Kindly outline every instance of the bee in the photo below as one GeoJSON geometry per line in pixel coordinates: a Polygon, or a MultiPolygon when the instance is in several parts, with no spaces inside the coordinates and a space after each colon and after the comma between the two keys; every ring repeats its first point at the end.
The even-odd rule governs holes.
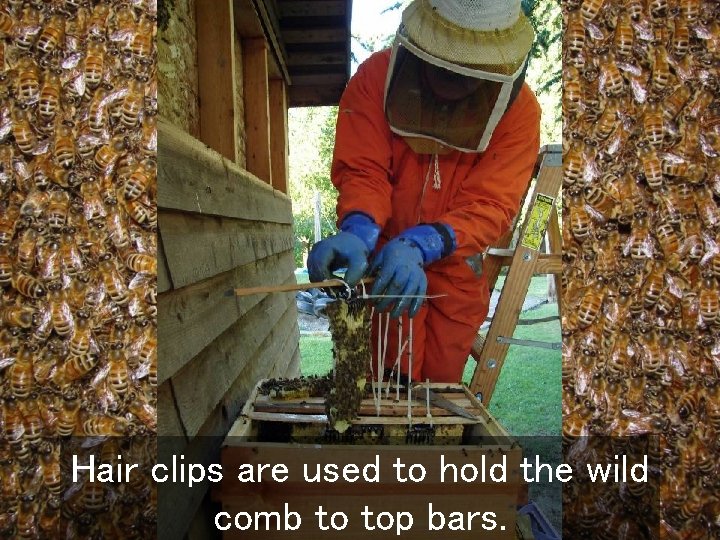
{"type": "Polygon", "coordinates": [[[703,187],[695,190],[695,203],[698,215],[705,226],[711,229],[715,228],[720,222],[720,210],[713,197],[713,195],[709,188],[703,187]]]}
{"type": "Polygon", "coordinates": [[[687,105],[688,109],[686,116],[697,119],[700,116],[709,108],[714,99],[714,93],[708,85],[702,85],[697,90],[689,104],[687,105]]]}
{"type": "Polygon", "coordinates": [[[31,327],[33,323],[33,319],[36,312],[34,308],[25,304],[24,306],[10,306],[0,307],[0,321],[6,326],[12,328],[20,328],[27,329],[31,327]]]}
{"type": "Polygon", "coordinates": [[[142,203],[137,200],[133,200],[129,201],[126,201],[125,206],[127,211],[130,216],[138,225],[143,226],[148,225],[151,221],[151,214],[148,208],[143,205],[142,203]]]}
{"type": "Polygon", "coordinates": [[[104,203],[101,196],[98,183],[94,178],[84,182],[81,186],[81,193],[83,197],[83,211],[86,222],[91,223],[100,218],[104,218],[107,214],[104,203]]]}
{"type": "Polygon", "coordinates": [[[31,394],[27,400],[20,402],[20,404],[25,426],[25,431],[24,435],[26,440],[32,448],[37,448],[42,439],[44,429],[44,425],[40,411],[37,402],[37,394],[31,394]]]}
{"type": "Polygon", "coordinates": [[[12,280],[13,272],[13,264],[12,260],[7,253],[0,251],[0,287],[5,286],[11,284],[12,280]]]}
{"type": "Polygon", "coordinates": [[[686,115],[683,120],[683,124],[680,141],[673,148],[673,152],[685,159],[692,162],[697,153],[699,146],[700,127],[698,122],[691,115],[686,115]]]}
{"type": "Polygon", "coordinates": [[[51,70],[48,74],[41,88],[39,96],[38,115],[45,121],[52,121],[55,117],[60,107],[61,85],[59,74],[51,70]]]}
{"type": "Polygon", "coordinates": [[[701,411],[701,406],[704,401],[701,394],[695,389],[687,391],[681,395],[676,404],[676,411],[678,415],[682,420],[685,420],[701,411]]]}
{"type": "Polygon", "coordinates": [[[106,174],[110,172],[126,147],[126,142],[124,137],[116,136],[98,149],[94,157],[94,165],[96,170],[102,174],[106,174]]]}
{"type": "Polygon", "coordinates": [[[601,276],[597,276],[594,283],[588,287],[580,301],[577,308],[578,328],[586,328],[592,324],[596,319],[601,309],[607,290],[607,284],[605,279],[601,276]]]}
{"type": "Polygon", "coordinates": [[[570,229],[578,242],[583,242],[589,238],[592,230],[592,225],[589,213],[584,208],[582,193],[579,189],[574,189],[569,192],[570,198],[568,205],[570,216],[570,229]]]}
{"type": "Polygon", "coordinates": [[[152,54],[155,25],[155,21],[149,17],[145,16],[140,19],[135,30],[131,45],[132,52],[140,63],[147,64],[152,62],[151,54],[152,54]]]}
{"type": "Polygon", "coordinates": [[[148,402],[144,393],[131,392],[128,396],[128,411],[138,418],[146,427],[154,432],[157,426],[156,411],[148,402]]]}
{"type": "Polygon", "coordinates": [[[37,145],[37,137],[30,124],[28,114],[26,111],[16,108],[13,113],[12,131],[17,147],[25,154],[32,154],[37,145]]]}
{"type": "Polygon", "coordinates": [[[563,183],[564,187],[569,187],[576,183],[577,181],[582,179],[585,169],[585,155],[584,157],[585,146],[583,142],[578,141],[574,141],[569,149],[563,159],[563,170],[564,174],[563,179],[563,183]]]}
{"type": "Polygon", "coordinates": [[[700,14],[701,9],[699,0],[680,0],[679,4],[680,10],[681,18],[686,21],[690,24],[694,24],[699,20],[700,14]]]}
{"type": "Polygon", "coordinates": [[[129,300],[129,295],[127,287],[110,254],[106,253],[100,257],[99,267],[103,282],[108,294],[113,301],[120,305],[126,304],[129,300]]]}
{"type": "Polygon", "coordinates": [[[63,369],[58,371],[56,375],[56,382],[59,386],[63,387],[83,377],[93,369],[97,364],[99,360],[97,353],[87,352],[81,355],[70,355],[63,366],[63,369]]]}
{"type": "Polygon", "coordinates": [[[608,101],[600,117],[596,123],[593,131],[596,138],[604,140],[608,138],[617,125],[617,114],[619,108],[617,99],[611,97],[608,101]]]}
{"type": "Polygon", "coordinates": [[[123,194],[126,200],[134,200],[140,197],[147,189],[150,184],[154,182],[155,178],[156,164],[154,160],[150,159],[144,159],[137,167],[125,184],[123,188],[123,194]]]}
{"type": "Polygon", "coordinates": [[[687,54],[689,47],[690,37],[688,25],[686,19],[680,18],[675,18],[673,35],[671,44],[673,53],[677,58],[682,58],[687,54]]]}
{"type": "Polygon", "coordinates": [[[6,36],[11,36],[15,25],[13,17],[5,11],[0,11],[0,34],[4,34],[6,36]]]}
{"type": "Polygon", "coordinates": [[[678,85],[675,90],[666,97],[663,102],[663,116],[665,121],[672,121],[677,117],[688,101],[692,92],[688,86],[683,84],[684,85],[678,85]]]}
{"type": "Polygon", "coordinates": [[[648,144],[647,141],[641,141],[637,143],[638,152],[643,172],[646,180],[651,190],[656,191],[662,188],[664,181],[661,162],[656,153],[653,147],[648,144]]]}
{"type": "Polygon", "coordinates": [[[89,89],[95,90],[101,84],[104,67],[105,46],[101,40],[93,40],[89,42],[85,59],[84,74],[85,82],[89,89]]]}
{"type": "Polygon", "coordinates": [[[43,55],[47,55],[53,52],[64,41],[65,27],[65,21],[62,15],[55,15],[51,16],[43,29],[37,41],[36,47],[43,55]]]}
{"type": "Polygon", "coordinates": [[[662,250],[666,260],[671,260],[677,256],[677,252],[679,249],[680,243],[673,227],[669,222],[665,221],[660,223],[655,230],[655,235],[662,250]]]}
{"type": "Polygon", "coordinates": [[[664,45],[657,43],[655,46],[653,61],[651,87],[658,95],[665,91],[668,86],[671,77],[670,66],[668,59],[668,54],[664,45]]]}
{"type": "Polygon", "coordinates": [[[583,0],[582,5],[580,9],[580,13],[583,19],[586,23],[596,18],[598,14],[603,6],[605,0],[583,0]]]}
{"type": "Polygon", "coordinates": [[[33,45],[41,29],[40,18],[40,14],[38,10],[31,6],[26,6],[23,10],[22,16],[19,23],[16,27],[15,36],[15,45],[22,51],[28,52],[33,45]]]}
{"type": "Polygon", "coordinates": [[[82,429],[82,433],[87,436],[102,437],[124,436],[128,431],[129,426],[127,421],[122,418],[105,415],[88,415],[83,418],[81,423],[82,429]]]}
{"type": "Polygon", "coordinates": [[[18,508],[16,522],[17,538],[28,539],[37,537],[37,504],[35,501],[35,495],[26,493],[21,496],[18,508]]]}
{"type": "Polygon", "coordinates": [[[122,103],[120,111],[121,115],[120,119],[122,124],[127,128],[132,128],[137,125],[140,112],[143,110],[145,89],[145,81],[140,78],[135,78],[130,84],[130,88],[122,103]]]}
{"type": "Polygon", "coordinates": [[[16,228],[16,217],[8,216],[4,216],[0,215],[0,247],[4,248],[8,246],[14,237],[16,228]]]}
{"type": "Polygon", "coordinates": [[[38,518],[38,526],[41,533],[41,537],[48,538],[57,538],[61,536],[60,517],[61,519],[61,499],[57,496],[51,496],[46,501],[38,518]]]}
{"type": "Polygon", "coordinates": [[[74,136],[72,127],[66,124],[60,124],[55,131],[55,138],[53,154],[56,163],[60,166],[66,169],[72,168],[75,162],[75,151],[74,136]]]}
{"type": "Polygon", "coordinates": [[[62,493],[64,488],[58,452],[50,442],[44,442],[38,449],[42,473],[43,483],[51,494],[58,496],[62,493]]]}
{"type": "Polygon", "coordinates": [[[157,351],[157,338],[155,332],[149,332],[144,343],[138,354],[141,363],[146,364],[152,364],[156,363],[157,351]]]}
{"type": "Polygon", "coordinates": [[[619,95],[624,92],[624,81],[615,61],[613,54],[606,48],[598,50],[600,66],[600,73],[599,80],[601,93],[609,97],[619,95]]]}
{"type": "Polygon", "coordinates": [[[623,253],[625,256],[629,255],[632,259],[637,260],[651,259],[654,254],[654,248],[649,230],[647,212],[642,210],[635,213],[633,218],[631,235],[624,249],[623,253]]]}
{"type": "Polygon", "coordinates": [[[54,233],[59,233],[64,229],[67,219],[69,203],[69,196],[63,191],[56,191],[51,194],[48,205],[45,211],[46,221],[50,230],[54,233]]]}
{"type": "Polygon", "coordinates": [[[95,91],[95,92],[90,102],[88,113],[88,126],[91,132],[96,135],[100,135],[107,128],[108,122],[108,116],[106,108],[107,104],[108,92],[102,88],[95,91]]]}
{"type": "Polygon", "coordinates": [[[63,400],[58,415],[56,432],[59,437],[67,437],[73,434],[76,424],[81,404],[77,390],[68,387],[63,393],[63,400]]]}
{"type": "Polygon", "coordinates": [[[17,354],[15,362],[9,369],[9,383],[12,394],[15,398],[22,399],[26,399],[30,394],[33,388],[34,383],[33,374],[33,361],[34,355],[37,351],[37,346],[33,344],[23,344],[20,348],[17,354]]]}
{"type": "Polygon", "coordinates": [[[660,261],[655,261],[643,284],[643,303],[646,308],[652,308],[658,300],[665,286],[665,265],[660,261]]]}
{"type": "Polygon", "coordinates": [[[38,68],[34,60],[27,56],[22,58],[18,61],[17,68],[18,72],[16,82],[16,98],[17,102],[26,106],[34,104],[38,101],[40,86],[38,68]]]}
{"type": "Polygon", "coordinates": [[[720,311],[720,298],[718,290],[718,284],[716,279],[713,275],[712,271],[707,271],[703,273],[699,296],[699,312],[702,319],[706,324],[711,325],[718,321],[718,315],[720,311]]]}
{"type": "Polygon", "coordinates": [[[13,277],[13,287],[21,294],[29,298],[37,299],[45,297],[47,291],[40,281],[30,275],[19,273],[13,277]]]}
{"type": "Polygon", "coordinates": [[[93,11],[88,24],[88,30],[91,35],[97,37],[102,37],[105,35],[107,26],[108,19],[111,13],[111,8],[107,3],[101,2],[94,6],[93,11]]]}
{"type": "Polygon", "coordinates": [[[653,98],[649,98],[643,118],[643,125],[645,138],[649,145],[657,148],[662,144],[664,136],[664,130],[663,113],[658,99],[653,98]]]}
{"type": "Polygon", "coordinates": [[[110,388],[119,396],[125,396],[128,390],[128,367],[125,352],[122,344],[115,344],[111,349],[108,355],[109,369],[107,378],[110,388]]]}
{"type": "Polygon", "coordinates": [[[54,282],[48,285],[49,295],[49,301],[53,326],[57,334],[63,337],[72,334],[75,326],[74,319],[69,306],[62,292],[62,286],[60,282],[54,282]]]}
{"type": "MultiPolygon", "coordinates": [[[[151,157],[155,155],[157,150],[157,120],[156,115],[146,114],[143,121],[139,146],[140,151],[146,156],[151,157]]],[[[568,91],[566,87],[564,91],[568,91]]]]}
{"type": "Polygon", "coordinates": [[[155,257],[144,253],[130,252],[124,258],[126,267],[137,273],[156,274],[157,270],[157,263],[155,257]]]}
{"type": "Polygon", "coordinates": [[[618,17],[618,22],[615,31],[613,42],[616,53],[619,57],[627,57],[631,55],[634,42],[634,31],[630,14],[627,10],[623,10],[618,17]]]}

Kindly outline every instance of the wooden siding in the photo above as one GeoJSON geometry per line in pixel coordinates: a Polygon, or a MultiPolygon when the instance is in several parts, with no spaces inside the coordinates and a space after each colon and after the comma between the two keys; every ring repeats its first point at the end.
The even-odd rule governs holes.
{"type": "Polygon", "coordinates": [[[172,2],[166,2],[169,17],[166,28],[159,28],[158,37],[158,88],[160,112],[169,121],[191,135],[198,136],[199,130],[197,47],[195,15],[196,0],[176,0],[172,2]]]}
{"type": "MultiPolygon", "coordinates": [[[[294,377],[299,373],[299,331],[293,294],[260,295],[238,298],[225,294],[234,287],[294,282],[294,270],[291,205],[288,197],[261,181],[174,126],[166,118],[159,121],[158,176],[159,237],[158,252],[159,415],[158,431],[175,454],[183,453],[189,463],[211,463],[216,461],[218,448],[252,389],[259,379],[267,377],[294,377]]],[[[167,537],[182,538],[187,532],[208,488],[206,482],[188,490],[161,488],[159,515],[167,537]]]]}

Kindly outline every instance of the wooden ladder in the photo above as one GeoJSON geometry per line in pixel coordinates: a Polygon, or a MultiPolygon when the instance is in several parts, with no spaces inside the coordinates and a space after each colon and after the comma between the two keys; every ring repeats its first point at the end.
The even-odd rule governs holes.
{"type": "Polygon", "coordinates": [[[519,219],[517,218],[514,226],[492,247],[488,249],[482,266],[491,292],[494,288],[502,266],[510,266],[486,338],[478,334],[470,354],[478,362],[469,388],[487,407],[491,398],[509,347],[508,340],[514,333],[533,274],[553,274],[558,298],[561,294],[562,250],[562,238],[557,213],[556,205],[562,182],[562,149],[560,144],[542,146],[535,169],[536,182],[531,196],[531,203],[519,229],[517,245],[514,249],[510,248],[519,219]],[[539,253],[546,230],[548,235],[549,254],[539,253]]]}

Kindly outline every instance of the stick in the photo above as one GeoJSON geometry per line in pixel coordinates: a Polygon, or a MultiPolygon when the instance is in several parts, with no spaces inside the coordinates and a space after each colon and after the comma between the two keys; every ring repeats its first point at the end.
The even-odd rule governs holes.
{"type": "MultiPolygon", "coordinates": [[[[231,289],[226,292],[225,296],[244,296],[256,294],[262,294],[308,290],[314,288],[337,287],[344,287],[345,283],[339,279],[332,279],[319,282],[299,284],[278,285],[270,286],[263,286],[247,288],[241,288],[231,289]]],[[[369,284],[373,282],[375,278],[364,278],[360,283],[365,284],[369,284]]]]}

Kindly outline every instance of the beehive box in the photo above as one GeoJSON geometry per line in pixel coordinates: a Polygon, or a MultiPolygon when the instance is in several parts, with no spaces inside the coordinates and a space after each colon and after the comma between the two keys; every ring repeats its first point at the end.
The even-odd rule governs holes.
{"type": "Polygon", "coordinates": [[[372,397],[363,400],[359,413],[348,432],[342,435],[328,428],[323,398],[276,399],[259,394],[260,381],[224,443],[221,456],[224,477],[212,495],[232,517],[238,512],[277,511],[283,514],[285,507],[302,515],[302,526],[295,532],[239,531],[233,528],[224,533],[226,538],[272,538],[292,534],[294,538],[313,538],[319,535],[333,535],[347,538],[396,536],[395,528],[380,534],[367,532],[361,513],[366,504],[374,512],[413,512],[413,538],[475,537],[484,533],[481,516],[473,519],[472,530],[457,532],[428,530],[428,503],[444,514],[446,527],[451,512],[496,512],[497,529],[491,534],[494,539],[515,539],[516,505],[525,502],[526,488],[520,473],[521,448],[464,385],[430,384],[433,391],[475,415],[475,421],[436,407],[427,405],[411,400],[412,426],[408,422],[408,397],[392,388],[377,404],[372,397]],[[337,464],[340,471],[347,464],[363,465],[373,463],[379,462],[379,482],[331,483],[307,483],[303,477],[304,464],[312,472],[328,463],[337,464]],[[469,462],[488,472],[492,465],[506,460],[506,481],[501,483],[463,482],[440,482],[439,473],[442,454],[445,464],[454,463],[460,468],[469,462]],[[271,464],[284,463],[290,472],[287,482],[263,481],[259,483],[244,483],[237,480],[237,470],[244,464],[271,464]],[[340,510],[349,516],[348,526],[340,532],[319,532],[313,513],[321,505],[331,514],[340,510]],[[405,465],[421,464],[428,473],[421,483],[396,483],[393,465],[398,457],[405,465]],[[435,436],[428,436],[431,424],[435,436]]]}

